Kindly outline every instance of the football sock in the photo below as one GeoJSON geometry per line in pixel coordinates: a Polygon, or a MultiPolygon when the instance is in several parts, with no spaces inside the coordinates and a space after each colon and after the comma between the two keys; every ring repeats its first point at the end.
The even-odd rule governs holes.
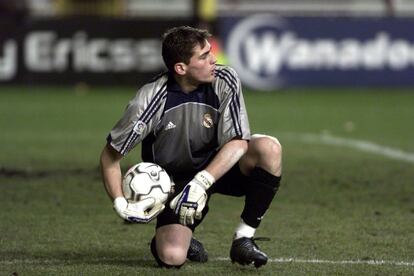
{"type": "Polygon", "coordinates": [[[278,189],[280,184],[281,176],[275,176],[263,169],[259,167],[255,167],[251,174],[249,178],[249,182],[247,186],[244,209],[242,213],[241,217],[245,223],[251,227],[256,228],[258,227],[266,211],[269,207],[278,189]]]}
{"type": "Polygon", "coordinates": [[[251,238],[254,236],[256,229],[248,225],[241,219],[239,226],[237,227],[235,232],[234,239],[238,239],[244,237],[251,238]]]}

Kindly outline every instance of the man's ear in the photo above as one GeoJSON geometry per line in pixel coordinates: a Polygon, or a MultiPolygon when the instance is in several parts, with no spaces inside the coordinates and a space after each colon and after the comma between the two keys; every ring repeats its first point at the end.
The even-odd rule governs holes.
{"type": "Polygon", "coordinates": [[[177,74],[180,75],[185,75],[186,73],[187,66],[183,62],[179,62],[174,65],[174,69],[177,74]]]}

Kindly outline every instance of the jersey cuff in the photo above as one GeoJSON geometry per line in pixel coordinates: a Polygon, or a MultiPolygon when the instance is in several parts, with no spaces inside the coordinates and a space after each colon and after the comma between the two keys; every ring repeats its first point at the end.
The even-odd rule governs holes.
{"type": "Polygon", "coordinates": [[[112,138],[111,134],[109,134],[106,139],[108,145],[109,145],[117,152],[123,156],[124,156],[128,153],[127,152],[123,153],[121,153],[121,150],[116,147],[112,142],[113,141],[112,138]]]}

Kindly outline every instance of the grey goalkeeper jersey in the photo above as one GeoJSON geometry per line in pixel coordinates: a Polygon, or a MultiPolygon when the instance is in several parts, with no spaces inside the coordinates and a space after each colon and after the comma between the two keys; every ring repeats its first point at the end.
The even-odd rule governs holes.
{"type": "Polygon", "coordinates": [[[122,118],[118,122],[109,134],[107,139],[111,146],[124,156],[141,141],[142,143],[142,160],[159,164],[171,175],[185,175],[192,174],[204,168],[212,159],[220,147],[233,138],[250,139],[250,130],[240,82],[236,72],[230,67],[217,65],[215,75],[215,80],[211,83],[201,85],[194,91],[187,94],[182,91],[171,75],[164,73],[151,82],[143,86],[129,103],[122,118]]]}

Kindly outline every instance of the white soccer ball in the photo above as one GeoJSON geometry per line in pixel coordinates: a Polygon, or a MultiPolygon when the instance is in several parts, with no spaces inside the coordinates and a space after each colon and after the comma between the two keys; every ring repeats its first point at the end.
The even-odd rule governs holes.
{"type": "Polygon", "coordinates": [[[131,167],[124,175],[122,183],[123,192],[126,199],[130,202],[136,202],[148,198],[154,198],[157,203],[165,203],[167,200],[172,188],[172,183],[170,177],[164,169],[155,163],[145,162],[141,162],[131,167]]]}

